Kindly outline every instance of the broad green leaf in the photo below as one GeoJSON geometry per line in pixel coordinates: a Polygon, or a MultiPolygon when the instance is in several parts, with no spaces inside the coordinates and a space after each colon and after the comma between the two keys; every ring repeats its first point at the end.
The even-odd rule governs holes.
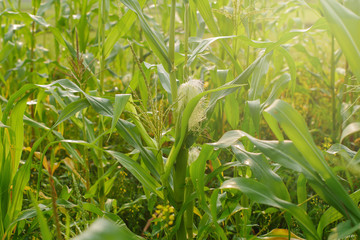
{"type": "Polygon", "coordinates": [[[215,227],[215,232],[218,236],[218,240],[220,237],[222,240],[226,240],[228,239],[223,229],[219,226],[218,221],[218,199],[219,189],[215,189],[211,195],[210,200],[210,210],[213,224],[215,227]]]}
{"type": "Polygon", "coordinates": [[[307,210],[307,206],[306,201],[308,199],[306,185],[307,184],[306,177],[305,178],[304,174],[300,174],[297,180],[297,196],[298,204],[302,204],[301,206],[305,211],[307,210]]]}
{"type": "Polygon", "coordinates": [[[285,87],[289,82],[291,78],[289,74],[285,73],[278,79],[276,79],[274,84],[268,97],[264,103],[262,105],[262,110],[266,107],[270,105],[278,98],[280,94],[284,89],[285,87]]]}
{"type": "MultiPolygon", "coordinates": [[[[159,174],[160,168],[156,158],[152,152],[144,147],[134,125],[122,119],[118,119],[116,124],[116,128],[120,134],[124,139],[127,142],[135,148],[140,151],[140,152],[145,164],[153,175],[158,179],[160,178],[159,174]]],[[[111,103],[109,99],[91,96],[87,94],[83,91],[74,83],[67,79],[60,79],[48,85],[43,85],[40,87],[50,88],[56,85],[59,85],[68,90],[76,92],[80,92],[83,94],[95,111],[102,115],[113,118],[113,108],[111,103]]]]}
{"type": "MultiPolygon", "coordinates": [[[[334,174],[326,162],[320,150],[316,146],[308,129],[304,120],[299,113],[288,104],[280,100],[277,100],[269,107],[265,111],[277,120],[286,134],[293,142],[295,146],[315,171],[323,178],[325,183],[329,190],[326,195],[321,196],[326,198],[326,200],[345,216],[348,216],[355,223],[360,220],[360,212],[343,187],[339,182],[334,174]]],[[[320,186],[318,186],[317,190],[321,190],[320,186]]]]}
{"type": "Polygon", "coordinates": [[[8,11],[8,10],[0,13],[0,17],[3,16],[22,22],[26,23],[27,24],[31,24],[33,21],[40,25],[45,27],[49,27],[50,26],[41,16],[33,15],[29,13],[25,12],[18,12],[8,11]]]}
{"type": "Polygon", "coordinates": [[[247,195],[251,199],[259,203],[268,205],[286,210],[297,220],[308,239],[320,239],[316,231],[314,226],[309,217],[303,209],[289,202],[276,197],[273,193],[267,186],[252,179],[246,178],[233,178],[226,181],[222,184],[221,189],[235,189],[240,191],[247,195]]]}
{"type": "Polygon", "coordinates": [[[160,198],[164,197],[161,191],[159,191],[160,185],[148,172],[144,170],[142,166],[135,161],[129,157],[121,153],[113,151],[105,151],[108,153],[112,156],[122,165],[138,179],[142,184],[142,185],[150,191],[157,194],[160,198]]]}
{"type": "Polygon", "coordinates": [[[344,5],[349,9],[359,16],[360,16],[360,5],[358,1],[359,0],[344,0],[344,5]]]}
{"type": "MultiPolygon", "coordinates": [[[[325,211],[321,217],[319,222],[318,224],[317,231],[320,237],[322,237],[324,228],[330,224],[342,218],[343,217],[342,214],[337,211],[334,207],[331,207],[325,211]]],[[[360,200],[360,190],[358,190],[350,195],[351,199],[356,203],[354,204],[358,204],[360,200]]]]}
{"type": "MultiPolygon", "coordinates": [[[[216,147],[227,147],[234,144],[238,139],[246,136],[258,149],[266,155],[273,161],[280,163],[284,167],[303,173],[306,177],[311,185],[318,194],[330,204],[339,208],[339,196],[335,195],[337,194],[319,175],[317,170],[312,167],[304,157],[298,150],[292,142],[288,141],[269,141],[259,140],[253,137],[248,134],[238,130],[234,130],[226,133],[224,135],[218,142],[210,144],[216,147]]],[[[354,209],[348,210],[353,211],[354,209]]]]}
{"type": "MultiPolygon", "coordinates": [[[[162,65],[158,65],[157,68],[159,79],[161,83],[161,84],[166,92],[171,95],[171,89],[169,73],[167,72],[166,71],[162,65]]],[[[171,99],[171,97],[168,98],[171,99]]]]}
{"type": "Polygon", "coordinates": [[[31,91],[38,87],[37,86],[33,84],[27,84],[23,86],[17,91],[15,93],[11,95],[9,99],[5,109],[3,112],[2,116],[2,120],[3,124],[7,124],[8,117],[10,114],[10,112],[13,107],[14,102],[21,96],[28,91],[31,91]]]}
{"type": "Polygon", "coordinates": [[[76,52],[72,45],[68,40],[64,38],[61,32],[58,28],[53,27],[49,27],[50,31],[52,32],[54,37],[58,43],[67,48],[72,57],[76,57],[76,52]]]}
{"type": "MultiPolygon", "coordinates": [[[[69,154],[80,163],[82,164],[86,164],[85,163],[81,157],[80,157],[78,152],[73,148],[72,148],[70,144],[66,143],[63,143],[64,148],[68,151],[69,154]]],[[[35,121],[34,120],[29,118],[25,115],[24,116],[24,123],[32,127],[43,129],[49,131],[50,129],[43,124],[35,121]]],[[[53,134],[60,140],[64,140],[64,137],[58,132],[54,130],[52,130],[53,134]]]]}
{"type": "Polygon", "coordinates": [[[343,145],[339,143],[336,143],[332,145],[326,152],[333,155],[339,154],[345,157],[347,155],[348,158],[352,158],[356,156],[357,152],[354,151],[343,145]]]}
{"type": "Polygon", "coordinates": [[[236,129],[237,128],[240,121],[240,117],[241,105],[238,100],[236,94],[231,94],[227,96],[226,97],[224,103],[225,113],[227,120],[230,125],[233,129],[236,129]]]}
{"type": "Polygon", "coordinates": [[[102,239],[111,240],[125,239],[132,240],[139,240],[143,239],[130,231],[126,226],[127,225],[123,224],[118,225],[110,221],[103,218],[99,218],[101,219],[96,220],[90,227],[78,236],[72,239],[77,240],[104,240],[102,239]]]}
{"type": "MultiPolygon", "coordinates": [[[[223,85],[222,87],[225,87],[230,86],[236,84],[242,84],[246,83],[246,82],[253,72],[258,64],[259,64],[261,60],[264,56],[261,56],[256,60],[247,68],[239,75],[233,80],[223,85]]],[[[227,89],[220,90],[213,94],[212,93],[210,100],[208,109],[209,108],[210,109],[214,107],[217,101],[233,92],[237,90],[237,88],[229,88],[227,89]]],[[[211,114],[211,111],[209,111],[209,114],[211,114]]]]}
{"type": "Polygon", "coordinates": [[[13,151],[12,158],[11,157],[12,167],[12,173],[11,178],[13,178],[18,168],[22,153],[23,149],[24,135],[23,116],[25,112],[27,105],[26,105],[29,94],[27,94],[19,101],[17,103],[11,113],[10,118],[10,130],[8,131],[13,131],[14,133],[14,139],[11,139],[12,148],[11,151],[13,151]]]}
{"type": "Polygon", "coordinates": [[[61,112],[56,122],[52,127],[52,129],[53,129],[61,123],[68,119],[74,115],[78,112],[85,108],[90,106],[89,101],[88,103],[87,99],[81,99],[71,103],[64,108],[61,112]]]}
{"type": "Polygon", "coordinates": [[[221,37],[216,37],[204,39],[200,42],[190,55],[189,59],[188,60],[187,65],[190,66],[195,59],[196,59],[197,55],[201,53],[206,50],[211,43],[220,39],[227,39],[236,37],[234,36],[219,36],[221,37]]]}
{"type": "MultiPolygon", "coordinates": [[[[108,35],[106,39],[104,44],[104,48],[105,58],[107,58],[117,41],[128,32],[130,28],[135,21],[136,20],[136,16],[135,12],[131,11],[127,11],[122,17],[117,24],[113,27],[111,31],[108,35]]],[[[141,8],[143,7],[146,1],[147,0],[139,0],[139,4],[141,8]]]]}
{"type": "Polygon", "coordinates": [[[99,216],[101,217],[105,215],[104,214],[102,210],[94,204],[92,203],[84,202],[83,204],[82,202],[83,208],[84,210],[94,213],[99,216]]]}
{"type": "Polygon", "coordinates": [[[43,239],[49,239],[49,240],[53,239],[52,235],[48,226],[47,220],[46,219],[38,205],[38,204],[32,193],[30,192],[31,199],[33,203],[34,207],[36,210],[37,220],[38,218],[41,234],[43,239]]]}
{"type": "Polygon", "coordinates": [[[168,56],[168,50],[165,44],[162,39],[158,36],[158,33],[154,32],[151,28],[146,19],[143,13],[139,3],[138,0],[121,0],[121,2],[125,5],[131,10],[136,13],[140,21],[141,26],[143,30],[148,43],[155,54],[160,60],[165,69],[166,69],[169,73],[171,68],[171,64],[170,60],[168,56]]]}
{"type": "Polygon", "coordinates": [[[289,193],[285,185],[279,175],[272,171],[269,164],[262,154],[249,152],[241,148],[240,145],[233,145],[232,150],[238,160],[244,164],[250,167],[252,172],[259,182],[260,182],[267,186],[279,198],[287,201],[291,201],[289,193]]]}
{"type": "Polygon", "coordinates": [[[196,192],[199,196],[200,201],[203,206],[203,208],[207,206],[206,202],[206,198],[204,189],[205,185],[205,178],[204,174],[206,166],[206,162],[209,158],[211,155],[213,151],[213,147],[207,145],[203,145],[199,156],[190,166],[190,170],[189,171],[191,179],[195,188],[196,192]]]}
{"type": "Polygon", "coordinates": [[[2,48],[0,52],[0,63],[4,62],[3,61],[7,59],[7,58],[12,52],[15,48],[15,46],[12,42],[8,41],[2,48]]]}
{"type": "Polygon", "coordinates": [[[255,99],[257,100],[247,101],[246,100],[245,110],[245,114],[244,119],[251,119],[253,123],[253,126],[256,132],[259,133],[260,121],[261,108],[260,107],[260,99],[255,99]]]}
{"type": "Polygon", "coordinates": [[[346,126],[342,132],[341,136],[340,141],[341,142],[348,136],[360,131],[360,122],[353,122],[346,126]]]}
{"type": "Polygon", "coordinates": [[[265,77],[267,73],[269,68],[269,64],[272,56],[272,52],[271,52],[260,59],[259,63],[255,68],[253,72],[251,80],[249,82],[250,87],[249,92],[249,100],[255,100],[260,98],[264,89],[265,81],[265,77]]]}
{"type": "Polygon", "coordinates": [[[276,49],[284,56],[287,62],[289,68],[291,81],[292,88],[291,88],[293,93],[295,92],[296,86],[296,75],[297,71],[295,61],[288,51],[284,47],[280,47],[276,49]]]}
{"type": "Polygon", "coordinates": [[[358,81],[360,81],[360,31],[359,33],[360,25],[360,16],[348,9],[335,0],[320,0],[325,16],[329,24],[329,29],[334,35],[348,61],[350,66],[352,70],[356,76],[358,81]]]}
{"type": "Polygon", "coordinates": [[[22,165],[16,173],[14,178],[13,185],[12,197],[8,212],[7,213],[8,217],[13,220],[17,217],[18,213],[20,213],[22,208],[23,194],[25,186],[28,184],[30,178],[31,162],[32,161],[26,161],[24,165],[22,165]]]}
{"type": "Polygon", "coordinates": [[[360,229],[360,223],[353,225],[350,220],[339,223],[330,234],[328,239],[346,239],[350,238],[351,239],[355,237],[354,235],[351,235],[356,232],[360,229]]]}
{"type": "Polygon", "coordinates": [[[114,112],[111,125],[111,132],[115,129],[116,125],[117,122],[120,117],[120,116],[124,109],[126,104],[128,101],[130,97],[130,94],[116,94],[115,97],[114,112]]]}

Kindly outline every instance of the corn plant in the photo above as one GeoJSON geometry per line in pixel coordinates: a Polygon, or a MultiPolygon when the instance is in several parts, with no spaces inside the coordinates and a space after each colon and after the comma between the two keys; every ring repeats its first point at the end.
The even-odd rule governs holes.
{"type": "Polygon", "coordinates": [[[4,111],[1,111],[1,147],[1,163],[0,167],[1,177],[1,194],[0,201],[1,205],[0,232],[3,239],[11,239],[12,234],[16,226],[14,223],[22,209],[23,196],[23,192],[26,185],[26,179],[30,174],[30,162],[20,165],[24,140],[23,130],[24,131],[23,115],[26,109],[27,98],[31,93],[24,94],[24,91],[18,90],[9,100],[4,111]]]}
{"type": "Polygon", "coordinates": [[[163,0],[158,1],[132,0],[0,1],[0,74],[1,94],[0,125],[1,149],[0,235],[2,239],[18,238],[71,239],[121,238],[132,239],[265,239],[278,237],[300,239],[340,238],[358,234],[359,216],[357,205],[359,199],[358,182],[358,85],[358,37],[359,3],[355,0],[347,0],[342,4],[334,0],[304,1],[295,0],[281,1],[247,1],[163,0]],[[322,199],[319,207],[309,205],[316,199],[322,199]],[[142,210],[136,215],[134,209],[139,205],[142,210]],[[321,214],[316,211],[323,206],[321,214]]]}

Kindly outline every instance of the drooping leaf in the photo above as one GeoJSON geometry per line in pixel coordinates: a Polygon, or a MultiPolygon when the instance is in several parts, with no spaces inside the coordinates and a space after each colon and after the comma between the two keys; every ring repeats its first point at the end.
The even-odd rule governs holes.
{"type": "Polygon", "coordinates": [[[222,184],[221,189],[234,189],[239,190],[245,194],[251,199],[256,202],[287,210],[299,223],[304,232],[308,239],[320,239],[316,231],[314,226],[309,217],[303,209],[289,202],[276,197],[273,193],[267,186],[252,179],[246,178],[233,178],[226,181],[222,184]]]}
{"type": "Polygon", "coordinates": [[[130,97],[130,94],[116,94],[115,97],[114,112],[111,125],[111,132],[115,129],[116,125],[117,122],[120,116],[124,109],[126,104],[128,101],[130,97]]]}
{"type": "Polygon", "coordinates": [[[346,126],[342,132],[340,139],[340,143],[341,142],[348,136],[360,131],[360,122],[353,122],[346,126]]]}
{"type": "Polygon", "coordinates": [[[140,21],[141,26],[144,32],[147,42],[150,46],[150,47],[155,54],[160,60],[165,69],[169,72],[171,68],[171,64],[170,60],[168,56],[168,50],[166,46],[163,41],[156,32],[153,31],[150,26],[143,13],[139,3],[138,0],[121,0],[124,5],[125,5],[131,10],[136,13],[140,21]]]}
{"type": "MultiPolygon", "coordinates": [[[[304,120],[299,113],[295,110],[287,103],[277,99],[272,105],[265,110],[269,114],[276,119],[286,134],[293,142],[295,146],[304,157],[308,163],[313,168],[312,172],[316,171],[321,176],[329,191],[321,196],[345,216],[349,216],[354,223],[360,222],[360,212],[354,203],[350,198],[343,186],[339,182],[334,174],[326,162],[320,150],[316,146],[304,120]]],[[[317,190],[322,191],[321,187],[323,182],[318,182],[317,190]]]]}

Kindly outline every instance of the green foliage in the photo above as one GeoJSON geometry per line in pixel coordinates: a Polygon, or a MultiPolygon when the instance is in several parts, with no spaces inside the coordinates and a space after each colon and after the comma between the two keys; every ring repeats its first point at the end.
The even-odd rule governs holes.
{"type": "Polygon", "coordinates": [[[109,0],[70,0],[0,1],[0,86],[0,239],[9,239],[205,239],[266,239],[271,238],[316,239],[358,237],[360,217],[358,206],[360,182],[359,94],[359,4],[357,0],[282,1],[250,0],[243,1],[109,0]]]}

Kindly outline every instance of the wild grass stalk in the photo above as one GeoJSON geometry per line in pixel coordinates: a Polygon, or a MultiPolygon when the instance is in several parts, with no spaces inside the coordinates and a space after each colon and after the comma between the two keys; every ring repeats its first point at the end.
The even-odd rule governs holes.
{"type": "Polygon", "coordinates": [[[188,0],[184,0],[185,9],[184,16],[184,33],[185,31],[184,40],[184,78],[181,80],[183,80],[181,83],[188,81],[189,75],[189,67],[187,66],[188,60],[189,47],[188,45],[190,30],[190,15],[189,2],[188,0]]]}
{"type": "MultiPolygon", "coordinates": [[[[99,93],[100,97],[104,95],[105,59],[104,45],[105,43],[105,26],[107,18],[106,5],[106,0],[99,0],[98,3],[99,7],[98,16],[98,53],[100,65],[99,76],[100,80],[99,93]]],[[[105,182],[102,177],[104,174],[104,168],[103,151],[97,151],[97,157],[99,161],[99,166],[97,167],[98,173],[98,178],[102,179],[99,184],[99,198],[100,208],[104,210],[105,202],[105,182]]],[[[102,131],[105,129],[103,116],[99,116],[98,128],[102,131]]],[[[103,146],[103,141],[102,137],[99,141],[99,147],[102,148],[103,146]]]]}
{"type": "Polygon", "coordinates": [[[336,61],[335,58],[335,46],[334,48],[335,42],[335,38],[333,34],[331,36],[331,61],[330,80],[331,95],[332,111],[332,139],[335,143],[337,137],[337,133],[336,124],[337,123],[336,119],[337,111],[336,105],[336,101],[337,95],[336,97],[335,80],[336,61]]]}
{"type": "Polygon", "coordinates": [[[176,76],[175,55],[175,22],[176,4],[176,0],[171,0],[170,18],[169,39],[169,51],[168,55],[170,60],[171,65],[169,70],[168,68],[168,70],[170,74],[170,79],[171,89],[172,101],[174,105],[174,108],[173,115],[176,123],[177,119],[177,111],[176,113],[177,105],[177,89],[176,76]]]}

